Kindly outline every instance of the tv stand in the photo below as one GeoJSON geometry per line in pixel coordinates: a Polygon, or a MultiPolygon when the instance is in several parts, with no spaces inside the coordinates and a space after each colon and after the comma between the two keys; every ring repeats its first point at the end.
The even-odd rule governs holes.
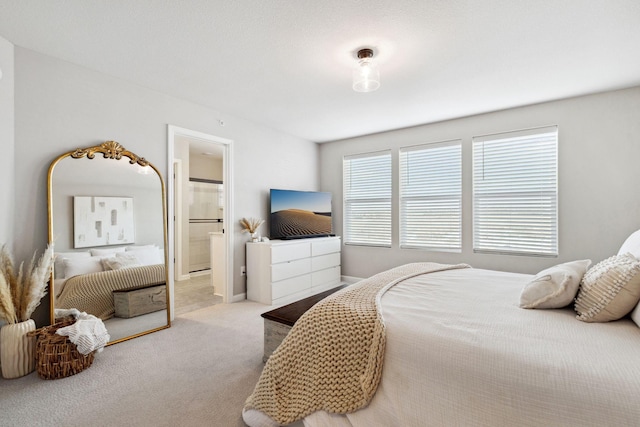
{"type": "MultiPolygon", "coordinates": [[[[320,234],[316,235],[293,235],[284,237],[279,240],[296,240],[303,239],[316,238],[329,237],[333,237],[336,235],[332,234],[320,234]]],[[[273,239],[276,240],[278,239],[273,239]]]]}
{"type": "Polygon", "coordinates": [[[284,305],[336,287],[341,283],[341,242],[340,237],[318,237],[287,240],[272,240],[265,242],[248,242],[246,247],[247,277],[247,299],[270,305],[284,305]]]}

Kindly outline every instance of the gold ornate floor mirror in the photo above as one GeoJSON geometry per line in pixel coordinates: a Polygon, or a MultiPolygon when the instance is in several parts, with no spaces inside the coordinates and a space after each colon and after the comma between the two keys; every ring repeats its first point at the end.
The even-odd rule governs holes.
{"type": "Polygon", "coordinates": [[[55,309],[75,308],[102,319],[111,337],[110,345],[170,327],[170,310],[168,282],[167,219],[165,185],[159,170],[145,159],[127,150],[116,141],[108,141],[96,146],[81,148],[62,154],[51,163],[48,174],[48,213],[49,241],[55,243],[55,259],[50,288],[51,322],[55,320],[55,309]]]}

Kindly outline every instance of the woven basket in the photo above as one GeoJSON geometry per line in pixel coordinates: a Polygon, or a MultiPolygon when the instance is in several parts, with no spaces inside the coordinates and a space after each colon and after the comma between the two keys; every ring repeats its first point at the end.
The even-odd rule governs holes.
{"type": "Polygon", "coordinates": [[[56,319],[56,323],[36,330],[28,334],[36,338],[36,347],[35,351],[36,369],[40,378],[45,379],[57,379],[67,377],[78,373],[91,366],[94,359],[95,351],[85,356],[77,350],[77,346],[70,341],[68,337],[56,334],[57,330],[63,327],[71,325],[75,322],[75,318],[71,316],[59,319],[56,319]]]}

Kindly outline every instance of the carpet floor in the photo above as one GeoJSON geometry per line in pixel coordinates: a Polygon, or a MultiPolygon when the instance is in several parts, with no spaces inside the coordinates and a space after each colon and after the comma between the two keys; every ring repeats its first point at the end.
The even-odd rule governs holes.
{"type": "Polygon", "coordinates": [[[269,310],[269,306],[248,301],[232,304],[221,304],[184,314],[176,318],[171,328],[108,347],[96,356],[92,366],[78,375],[56,380],[40,380],[35,372],[22,378],[10,380],[0,379],[0,426],[218,426],[225,427],[244,426],[241,417],[242,405],[252,391],[262,370],[263,328],[261,313],[269,310]]]}

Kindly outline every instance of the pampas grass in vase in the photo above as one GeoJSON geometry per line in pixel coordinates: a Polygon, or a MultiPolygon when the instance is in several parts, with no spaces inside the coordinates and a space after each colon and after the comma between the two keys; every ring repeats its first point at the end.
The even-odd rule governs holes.
{"type": "Polygon", "coordinates": [[[0,250],[0,320],[8,323],[0,329],[0,361],[3,378],[15,378],[28,374],[35,369],[33,352],[34,344],[34,339],[27,336],[28,332],[35,330],[35,322],[31,320],[31,316],[46,294],[48,282],[50,278],[53,261],[53,246],[51,243],[37,262],[35,252],[26,270],[23,262],[16,268],[13,258],[5,244],[0,250]]]}
{"type": "Polygon", "coordinates": [[[264,222],[264,220],[257,218],[241,218],[240,223],[243,228],[242,232],[249,232],[254,242],[258,240],[256,234],[257,230],[264,222]]]}

